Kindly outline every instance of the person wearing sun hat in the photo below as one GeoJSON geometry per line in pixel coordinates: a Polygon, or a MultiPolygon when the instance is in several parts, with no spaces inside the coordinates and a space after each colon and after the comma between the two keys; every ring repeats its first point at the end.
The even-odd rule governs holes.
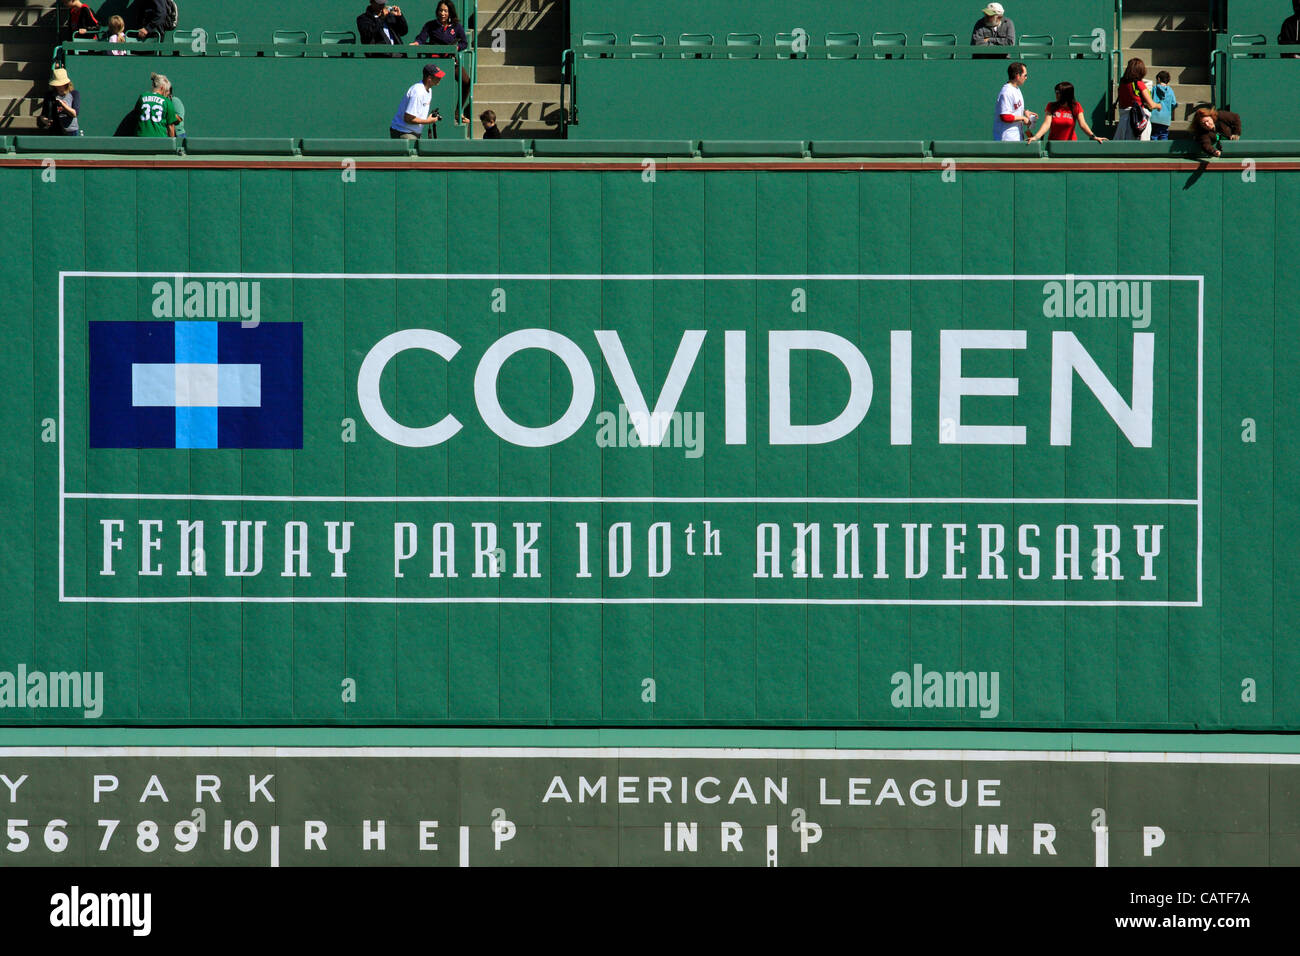
{"type": "Polygon", "coordinates": [[[54,135],[80,136],[78,118],[80,107],[80,94],[75,89],[66,69],[60,67],[54,69],[49,82],[50,91],[46,94],[37,126],[54,135]]]}
{"type": "Polygon", "coordinates": [[[984,15],[976,24],[972,31],[971,45],[982,46],[1003,46],[1016,44],[1016,34],[1013,22],[1005,16],[1005,10],[1000,2],[990,2],[982,11],[984,15]]]}

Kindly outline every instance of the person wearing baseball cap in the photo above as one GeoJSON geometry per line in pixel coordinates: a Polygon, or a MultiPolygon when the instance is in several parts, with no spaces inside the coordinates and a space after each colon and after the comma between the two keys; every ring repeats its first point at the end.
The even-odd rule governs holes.
{"type": "Polygon", "coordinates": [[[435,111],[431,116],[430,109],[433,89],[443,78],[446,74],[434,64],[424,65],[422,82],[414,84],[407,90],[390,124],[390,139],[419,139],[422,128],[438,121],[442,117],[435,111]]]}
{"type": "MultiPolygon", "coordinates": [[[[1002,46],[1015,45],[1017,41],[1014,24],[1005,14],[1002,4],[998,2],[990,2],[983,10],[984,15],[976,24],[972,32],[971,45],[980,46],[1002,46]]],[[[1000,55],[1005,58],[1005,54],[1000,55]]]]}

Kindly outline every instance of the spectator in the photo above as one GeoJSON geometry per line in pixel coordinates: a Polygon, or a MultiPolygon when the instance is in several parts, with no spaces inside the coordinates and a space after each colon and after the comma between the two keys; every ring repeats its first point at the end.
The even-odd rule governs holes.
{"type": "Polygon", "coordinates": [[[184,139],[187,135],[185,128],[185,108],[183,103],[180,98],[175,95],[173,87],[169,79],[167,85],[166,94],[171,101],[176,115],[176,121],[174,131],[174,136],[179,139],[184,139]]]}
{"type": "Polygon", "coordinates": [[[972,32],[971,45],[980,46],[1003,46],[1016,44],[1016,36],[1013,22],[1004,16],[1004,8],[999,2],[991,2],[982,10],[985,16],[977,22],[972,32]]]}
{"type": "Polygon", "coordinates": [[[1156,108],[1145,83],[1146,65],[1140,58],[1133,58],[1128,61],[1126,69],[1118,84],[1118,96],[1119,116],[1114,139],[1119,140],[1136,140],[1149,141],[1152,133],[1150,117],[1156,108]]]}
{"type": "Polygon", "coordinates": [[[1038,116],[1034,112],[1024,110],[1024,100],[1021,88],[1027,79],[1027,68],[1024,63],[1014,62],[1007,67],[1009,81],[1001,88],[996,101],[994,127],[994,141],[1023,141],[1025,137],[1022,125],[1029,127],[1038,116]]]}
{"type": "Polygon", "coordinates": [[[53,71],[49,84],[50,90],[43,101],[41,113],[37,121],[38,126],[54,135],[63,135],[76,136],[81,135],[78,122],[80,98],[71,81],[66,69],[56,67],[53,71]]]}
{"type": "MultiPolygon", "coordinates": [[[[126,42],[125,23],[121,16],[115,15],[110,18],[110,31],[106,41],[111,44],[123,44],[126,42]]],[[[113,55],[127,55],[129,51],[122,47],[109,51],[113,55]]]]}
{"type": "Polygon", "coordinates": [[[1200,108],[1195,111],[1191,124],[1191,132],[1196,139],[1203,153],[1216,158],[1222,156],[1222,142],[1225,137],[1229,140],[1239,140],[1242,130],[1241,116],[1231,111],[1200,108]]]}
{"type": "Polygon", "coordinates": [[[1153,99],[1157,107],[1151,115],[1152,132],[1151,137],[1152,141],[1163,140],[1168,140],[1168,132],[1174,117],[1174,110],[1178,104],[1175,94],[1169,84],[1171,77],[1170,72],[1162,70],[1156,75],[1156,83],[1152,91],[1153,99]]]}
{"type": "Polygon", "coordinates": [[[93,10],[81,0],[64,0],[64,4],[68,10],[68,27],[65,33],[65,38],[94,38],[98,32],[99,24],[93,10]]]}
{"type": "Polygon", "coordinates": [[[399,6],[390,6],[381,0],[370,0],[368,8],[358,16],[356,21],[361,44],[398,45],[408,30],[408,26],[399,6]]]}
{"type": "Polygon", "coordinates": [[[135,8],[136,14],[135,18],[138,25],[135,35],[140,40],[156,37],[161,40],[164,36],[168,12],[167,0],[137,0],[135,8]]]}
{"type": "Polygon", "coordinates": [[[390,124],[390,139],[419,139],[422,128],[437,122],[441,118],[437,111],[430,112],[432,88],[440,82],[446,74],[435,65],[431,63],[424,66],[422,82],[414,84],[407,90],[390,124]]]}
{"type": "MultiPolygon", "coordinates": [[[[425,23],[421,31],[411,45],[455,45],[458,51],[465,51],[468,45],[465,31],[459,19],[455,5],[451,0],[440,0],[435,9],[435,18],[425,23]]],[[[462,71],[459,60],[454,59],[454,74],[461,84],[465,120],[469,121],[470,76],[468,71],[462,71]]],[[[453,54],[432,54],[441,57],[451,57],[453,54]]]]}
{"type": "Polygon", "coordinates": [[[1091,130],[1084,117],[1082,105],[1076,99],[1073,85],[1068,82],[1060,82],[1055,87],[1055,100],[1045,108],[1044,120],[1038,131],[1030,138],[1031,142],[1036,141],[1046,134],[1051,141],[1077,141],[1076,128],[1081,129],[1091,139],[1098,142],[1105,142],[1105,138],[1099,137],[1091,130]]]}
{"type": "Polygon", "coordinates": [[[166,76],[154,72],[151,76],[152,86],[151,91],[138,97],[136,108],[137,126],[136,135],[147,137],[173,137],[178,119],[174,105],[168,94],[171,88],[170,82],[166,76]]]}
{"type": "Polygon", "coordinates": [[[487,109],[479,116],[484,128],[482,139],[494,139],[501,138],[501,133],[496,124],[496,115],[493,110],[487,109]]]}
{"type": "MultiPolygon", "coordinates": [[[[1293,15],[1285,19],[1281,26],[1278,38],[1278,45],[1300,45],[1300,0],[1292,0],[1293,6],[1293,15]]],[[[1299,58],[1300,54],[1284,54],[1283,58],[1299,58]]]]}

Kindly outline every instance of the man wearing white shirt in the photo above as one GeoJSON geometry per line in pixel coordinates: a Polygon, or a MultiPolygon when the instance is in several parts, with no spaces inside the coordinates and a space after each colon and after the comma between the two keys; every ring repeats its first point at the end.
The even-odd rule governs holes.
{"type": "Polygon", "coordinates": [[[390,124],[390,139],[419,139],[422,128],[438,121],[440,116],[430,115],[431,95],[432,88],[438,84],[446,74],[433,64],[424,65],[422,82],[412,85],[407,91],[390,124]]]}
{"type": "Polygon", "coordinates": [[[1016,62],[1008,66],[1008,82],[1001,88],[996,101],[993,135],[994,141],[1024,141],[1026,138],[1023,127],[1029,127],[1037,118],[1037,114],[1024,108],[1024,98],[1021,88],[1027,78],[1027,68],[1024,63],[1016,62]]]}

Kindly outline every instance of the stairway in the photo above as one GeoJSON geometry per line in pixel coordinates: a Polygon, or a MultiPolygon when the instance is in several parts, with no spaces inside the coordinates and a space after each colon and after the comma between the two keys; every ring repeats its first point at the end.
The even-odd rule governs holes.
{"type": "MultiPolygon", "coordinates": [[[[477,42],[478,72],[474,95],[474,113],[490,108],[497,114],[497,124],[504,138],[558,138],[562,135],[559,110],[561,54],[567,45],[564,8],[561,0],[479,0],[477,15],[477,42]]],[[[476,115],[472,124],[473,134],[477,139],[483,129],[476,115]]]]}
{"type": "Polygon", "coordinates": [[[57,29],[55,23],[55,0],[0,0],[0,133],[25,133],[37,131],[36,119],[49,77],[51,54],[57,42],[57,29]]]}
{"type": "Polygon", "coordinates": [[[1128,60],[1134,57],[1141,58],[1147,65],[1146,83],[1154,85],[1156,74],[1165,69],[1171,74],[1170,84],[1178,101],[1175,125],[1171,126],[1170,135],[1187,136],[1186,123],[1197,106],[1211,105],[1212,95],[1209,71],[1214,39],[1206,0],[1125,0],[1121,35],[1122,53],[1119,68],[1121,72],[1128,60]]]}

